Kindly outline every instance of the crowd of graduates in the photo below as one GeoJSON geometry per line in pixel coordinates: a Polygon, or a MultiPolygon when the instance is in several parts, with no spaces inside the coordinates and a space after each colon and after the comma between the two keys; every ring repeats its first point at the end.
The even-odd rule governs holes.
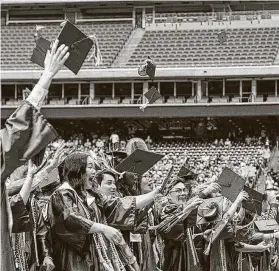
{"type": "Polygon", "coordinates": [[[278,251],[279,226],[277,222],[278,204],[278,190],[274,183],[276,176],[270,174],[269,161],[267,156],[261,155],[262,162],[256,160],[250,163],[245,160],[254,170],[254,176],[243,177],[234,167],[228,167],[226,163],[222,163],[222,171],[216,170],[212,176],[209,171],[216,166],[216,161],[210,164],[210,159],[188,157],[186,151],[182,158],[170,160],[168,156],[166,170],[163,162],[164,155],[150,151],[145,141],[139,138],[132,138],[122,147],[113,139],[111,152],[100,151],[104,145],[97,138],[95,144],[99,146],[93,149],[89,142],[69,144],[61,139],[56,142],[57,133],[39,111],[52,79],[61,68],[69,56],[68,48],[56,41],[46,55],[44,72],[38,83],[27,98],[6,122],[5,128],[1,130],[2,157],[1,172],[1,246],[1,270],[114,271],[160,271],[191,271],[195,270],[208,271],[229,271],[242,270],[253,271],[279,270],[278,251]],[[166,171],[166,175],[157,174],[156,166],[166,171]],[[264,181],[267,176],[274,179],[272,184],[264,181]]]}

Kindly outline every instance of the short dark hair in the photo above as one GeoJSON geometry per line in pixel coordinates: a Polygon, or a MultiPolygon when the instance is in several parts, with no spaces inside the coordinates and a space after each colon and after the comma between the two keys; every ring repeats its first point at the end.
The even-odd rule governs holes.
{"type": "Polygon", "coordinates": [[[117,179],[117,175],[115,173],[108,169],[100,171],[96,174],[96,176],[95,177],[98,184],[101,185],[102,182],[105,174],[112,176],[116,181],[117,179]]]}

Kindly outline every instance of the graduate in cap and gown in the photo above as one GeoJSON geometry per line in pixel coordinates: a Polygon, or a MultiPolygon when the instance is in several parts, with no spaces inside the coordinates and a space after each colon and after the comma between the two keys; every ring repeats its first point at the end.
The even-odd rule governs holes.
{"type": "Polygon", "coordinates": [[[30,159],[43,150],[50,142],[56,138],[57,134],[51,125],[44,119],[39,110],[48,92],[48,89],[53,78],[63,65],[69,56],[67,52],[68,48],[62,45],[58,49],[58,39],[53,45],[51,50],[48,51],[44,62],[44,71],[40,79],[26,100],[24,100],[14,113],[10,116],[1,132],[1,270],[7,270],[11,271],[15,270],[12,248],[11,244],[10,235],[12,228],[12,215],[5,188],[5,181],[14,170],[25,163],[30,159]]]}
{"type": "Polygon", "coordinates": [[[190,228],[187,228],[186,219],[190,213],[198,207],[202,203],[202,199],[197,197],[193,199],[189,199],[191,186],[190,188],[189,183],[185,183],[184,178],[176,177],[168,187],[167,194],[167,199],[161,206],[159,214],[159,223],[157,230],[162,236],[164,241],[164,249],[163,254],[164,260],[162,270],[167,271],[175,270],[180,271],[188,271],[201,270],[199,261],[192,238],[192,234],[190,228]]]}
{"type": "MultiPolygon", "coordinates": [[[[149,268],[154,268],[151,270],[157,270],[157,265],[159,261],[155,241],[156,236],[154,231],[148,231],[149,226],[154,226],[154,201],[151,204],[142,210],[138,210],[136,213],[134,228],[129,231],[122,231],[124,237],[126,241],[130,246],[140,265],[140,269],[143,271],[149,268]]],[[[146,176],[142,176],[133,172],[125,172],[120,178],[114,174],[114,183],[112,191],[117,193],[121,197],[129,195],[133,195],[133,196],[146,194],[152,191],[149,178],[146,176]]],[[[131,138],[126,145],[126,155],[123,155],[123,152],[114,152],[116,162],[115,166],[137,150],[149,151],[145,142],[140,138],[131,138]]],[[[101,183],[99,182],[101,186],[101,191],[105,193],[110,193],[107,188],[105,190],[101,183]]],[[[110,173],[111,177],[113,174],[110,173]]]]}
{"type": "Polygon", "coordinates": [[[160,190],[159,188],[147,194],[134,197],[114,198],[106,197],[92,187],[92,172],[95,171],[94,161],[88,154],[76,152],[65,158],[63,183],[53,194],[50,199],[49,208],[50,222],[52,233],[55,266],[59,270],[92,270],[96,271],[103,270],[139,270],[136,260],[134,256],[125,242],[120,231],[112,227],[124,230],[129,230],[134,226],[135,213],[137,209],[141,209],[153,201],[154,197],[160,190]]]}

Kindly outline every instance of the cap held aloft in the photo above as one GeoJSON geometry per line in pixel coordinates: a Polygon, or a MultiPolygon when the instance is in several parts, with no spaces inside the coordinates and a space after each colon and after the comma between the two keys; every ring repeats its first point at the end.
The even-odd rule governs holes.
{"type": "MultiPolygon", "coordinates": [[[[101,65],[102,58],[97,39],[95,35],[88,36],[78,29],[75,25],[68,21],[64,21],[61,25],[63,27],[58,37],[59,42],[58,47],[63,44],[69,47],[68,51],[70,54],[69,58],[65,61],[65,66],[75,74],[77,74],[81,68],[92,47],[93,47],[92,53],[88,60],[94,59],[95,66],[101,65]]],[[[31,61],[43,67],[46,52],[50,49],[51,43],[47,40],[42,37],[39,37],[36,43],[36,47],[34,48],[32,56],[31,61]]]]}

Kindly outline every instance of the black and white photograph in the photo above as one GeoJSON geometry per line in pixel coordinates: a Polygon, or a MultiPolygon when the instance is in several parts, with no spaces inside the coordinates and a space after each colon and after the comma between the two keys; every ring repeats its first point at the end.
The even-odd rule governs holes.
{"type": "Polygon", "coordinates": [[[1,93],[1,248],[1,271],[279,271],[279,1],[179,0],[1,0],[1,93]]]}

